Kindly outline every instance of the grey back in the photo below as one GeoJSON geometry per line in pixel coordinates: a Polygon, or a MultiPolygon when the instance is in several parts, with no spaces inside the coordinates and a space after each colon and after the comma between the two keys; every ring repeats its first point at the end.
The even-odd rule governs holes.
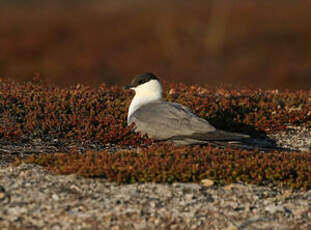
{"type": "Polygon", "coordinates": [[[136,130],[148,135],[148,136],[157,140],[164,140],[175,139],[182,136],[184,137],[189,136],[208,133],[216,130],[209,122],[201,118],[194,114],[186,107],[179,104],[172,103],[159,100],[142,106],[133,113],[129,119],[129,123],[135,122],[136,126],[136,130]]]}

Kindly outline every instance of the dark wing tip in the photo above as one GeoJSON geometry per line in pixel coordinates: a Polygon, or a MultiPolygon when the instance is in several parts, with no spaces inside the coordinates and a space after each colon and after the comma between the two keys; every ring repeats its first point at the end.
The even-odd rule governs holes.
{"type": "Polygon", "coordinates": [[[214,131],[213,131],[205,133],[194,134],[192,137],[199,140],[210,141],[240,141],[245,140],[250,138],[250,136],[246,134],[237,133],[224,131],[222,130],[216,130],[214,131]]]}

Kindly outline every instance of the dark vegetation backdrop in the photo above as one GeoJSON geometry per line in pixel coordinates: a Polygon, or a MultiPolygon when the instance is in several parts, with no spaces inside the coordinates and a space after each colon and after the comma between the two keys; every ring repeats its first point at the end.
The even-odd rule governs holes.
{"type": "Polygon", "coordinates": [[[23,80],[28,80],[39,74],[43,77],[61,86],[79,82],[91,85],[97,85],[104,82],[108,84],[125,84],[137,73],[148,71],[156,73],[163,79],[173,82],[183,82],[189,84],[218,84],[223,82],[238,85],[252,84],[256,87],[273,88],[311,89],[311,1],[241,1],[237,0],[217,1],[84,1],[7,1],[0,2],[0,77],[23,80]]]}

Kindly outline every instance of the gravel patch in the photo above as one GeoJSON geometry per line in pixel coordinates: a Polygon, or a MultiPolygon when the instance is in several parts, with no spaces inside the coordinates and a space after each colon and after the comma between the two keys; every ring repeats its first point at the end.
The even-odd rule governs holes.
{"type": "Polygon", "coordinates": [[[311,229],[311,191],[305,192],[296,192],[270,187],[263,187],[251,185],[233,184],[222,187],[213,185],[209,187],[197,184],[190,184],[176,183],[171,185],[155,184],[142,184],[120,185],[108,182],[103,179],[93,179],[81,178],[73,175],[67,176],[58,176],[47,173],[45,169],[35,165],[22,165],[16,168],[6,168],[0,170],[0,229],[135,229],[283,229],[311,229]]]}
{"type": "Polygon", "coordinates": [[[22,159],[32,154],[49,153],[64,152],[68,152],[73,151],[81,153],[87,151],[87,150],[98,151],[108,150],[113,153],[115,151],[120,150],[120,147],[114,145],[108,144],[89,143],[85,142],[84,143],[78,142],[77,143],[73,142],[66,142],[60,141],[56,139],[49,142],[45,142],[37,139],[30,142],[25,143],[17,142],[8,142],[0,141],[0,168],[8,167],[12,161],[16,158],[22,159]]]}
{"type": "Polygon", "coordinates": [[[288,130],[284,131],[274,134],[269,135],[271,138],[277,141],[276,144],[283,148],[295,149],[297,150],[306,152],[311,151],[311,127],[307,128],[306,127],[294,126],[288,126],[288,130]]]}

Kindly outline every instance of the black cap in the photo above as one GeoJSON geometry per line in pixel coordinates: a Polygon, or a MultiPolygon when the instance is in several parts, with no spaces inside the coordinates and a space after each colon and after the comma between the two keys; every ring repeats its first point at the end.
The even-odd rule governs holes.
{"type": "Polygon", "coordinates": [[[135,78],[131,81],[130,85],[125,86],[124,89],[134,88],[151,80],[159,80],[154,74],[146,72],[147,73],[140,74],[135,76],[135,78]]]}

